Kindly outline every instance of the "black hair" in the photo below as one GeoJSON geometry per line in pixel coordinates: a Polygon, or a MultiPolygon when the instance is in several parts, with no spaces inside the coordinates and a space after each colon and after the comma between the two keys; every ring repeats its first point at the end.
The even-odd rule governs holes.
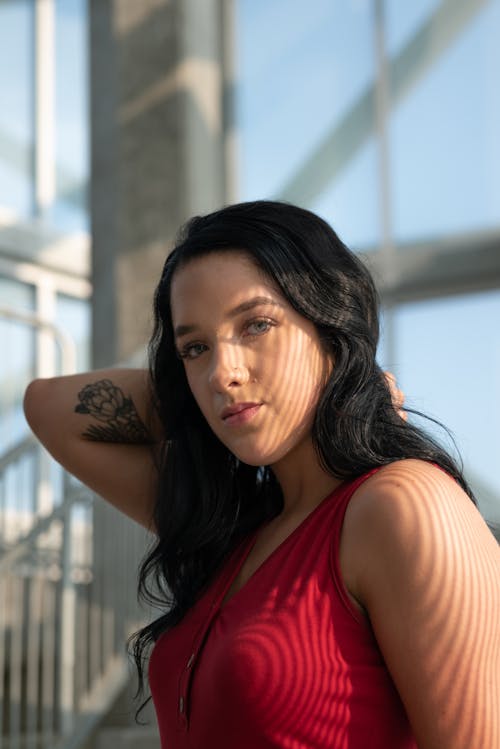
{"type": "Polygon", "coordinates": [[[150,370],[157,410],[165,431],[165,441],[158,459],[159,481],[154,516],[158,537],[139,570],[139,595],[145,600],[163,608],[164,613],[133,636],[133,652],[139,675],[139,694],[142,690],[144,656],[161,633],[177,625],[205,588],[237,542],[283,509],[282,491],[270,467],[245,465],[226,448],[211,430],[191,394],[182,363],[175,351],[170,305],[171,283],[176,270],[195,258],[213,252],[243,250],[274,283],[292,307],[315,325],[326,352],[333,354],[334,367],[318,402],[311,436],[321,466],[333,476],[342,479],[351,479],[373,468],[406,458],[416,458],[435,463],[456,479],[474,502],[474,497],[456,461],[434,439],[401,417],[394,407],[386,378],[376,361],[379,332],[378,297],[372,277],[359,258],[345,246],[331,227],[313,212],[285,203],[270,201],[257,201],[228,206],[208,215],[191,219],[182,229],[176,245],[166,261],[154,298],[154,329],[150,344],[150,370]]]}

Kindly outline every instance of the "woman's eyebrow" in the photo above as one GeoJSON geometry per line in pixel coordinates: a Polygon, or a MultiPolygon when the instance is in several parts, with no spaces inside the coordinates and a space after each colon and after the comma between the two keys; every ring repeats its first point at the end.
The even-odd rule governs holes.
{"type": "MultiPolygon", "coordinates": [[[[285,306],[278,301],[272,298],[263,296],[258,296],[241,303],[227,312],[225,317],[232,318],[240,314],[261,305],[275,306],[283,308],[285,306]]],[[[175,327],[174,332],[175,337],[177,338],[197,330],[197,325],[179,325],[175,327]]]]}

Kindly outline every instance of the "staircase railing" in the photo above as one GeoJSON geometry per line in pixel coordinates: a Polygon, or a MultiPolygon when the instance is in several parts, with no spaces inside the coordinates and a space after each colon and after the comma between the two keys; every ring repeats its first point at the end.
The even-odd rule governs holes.
{"type": "MultiPolygon", "coordinates": [[[[0,456],[0,749],[77,749],[83,746],[134,673],[124,647],[128,636],[145,621],[146,615],[136,602],[135,590],[138,562],[151,540],[145,531],[95,496],[53,461],[30,435],[0,456]]],[[[23,315],[23,323],[57,334],[55,328],[23,315]]]]}

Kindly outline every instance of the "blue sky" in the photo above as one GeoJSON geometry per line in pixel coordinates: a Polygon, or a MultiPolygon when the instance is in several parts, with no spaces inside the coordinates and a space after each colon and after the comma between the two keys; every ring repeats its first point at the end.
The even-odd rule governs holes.
{"type": "MultiPolygon", "coordinates": [[[[237,57],[238,61],[237,130],[240,146],[240,193],[243,198],[274,196],[336,124],[347,108],[373,80],[375,62],[372,3],[367,0],[345,1],[319,0],[305,4],[299,0],[239,0],[238,11],[237,57]]],[[[390,173],[394,235],[399,239],[430,237],[497,226],[499,221],[500,187],[500,99],[498,81],[500,66],[500,0],[489,0],[437,62],[397,106],[387,122],[390,147],[390,173]]],[[[377,179],[379,154],[374,137],[369,139],[348,167],[312,206],[327,217],[351,245],[360,246],[374,244],[380,237],[377,179]]],[[[386,3],[388,53],[394,55],[438,5],[438,0],[409,3],[392,0],[386,3]]]]}
{"type": "MultiPolygon", "coordinates": [[[[275,196],[351,104],[373,80],[375,62],[372,4],[369,0],[315,0],[304,4],[301,0],[242,0],[238,3],[237,74],[237,129],[240,158],[239,187],[242,200],[275,196]]],[[[437,238],[447,234],[498,228],[500,221],[500,44],[500,0],[489,0],[433,66],[391,113],[387,123],[390,153],[390,184],[393,233],[397,241],[437,238]]],[[[401,306],[395,316],[396,345],[394,361],[388,361],[381,345],[380,361],[396,373],[410,404],[441,420],[453,431],[467,467],[500,496],[500,477],[496,468],[500,446],[496,425],[500,422],[500,396],[498,386],[500,371],[500,291],[401,306]]],[[[338,178],[309,206],[329,220],[347,244],[358,249],[380,241],[379,149],[375,136],[370,136],[338,178]]],[[[420,0],[416,3],[387,0],[385,7],[387,52],[393,57],[439,5],[439,0],[420,0]]]]}

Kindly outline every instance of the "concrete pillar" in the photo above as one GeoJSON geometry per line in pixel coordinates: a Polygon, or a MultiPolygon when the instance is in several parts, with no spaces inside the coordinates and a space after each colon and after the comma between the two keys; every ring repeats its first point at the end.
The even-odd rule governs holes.
{"type": "Polygon", "coordinates": [[[222,0],[90,0],[91,118],[92,146],[91,208],[93,245],[93,366],[102,367],[127,359],[147,341],[151,328],[151,300],[161,267],[178,228],[191,214],[208,212],[226,202],[225,139],[222,0]]]}

